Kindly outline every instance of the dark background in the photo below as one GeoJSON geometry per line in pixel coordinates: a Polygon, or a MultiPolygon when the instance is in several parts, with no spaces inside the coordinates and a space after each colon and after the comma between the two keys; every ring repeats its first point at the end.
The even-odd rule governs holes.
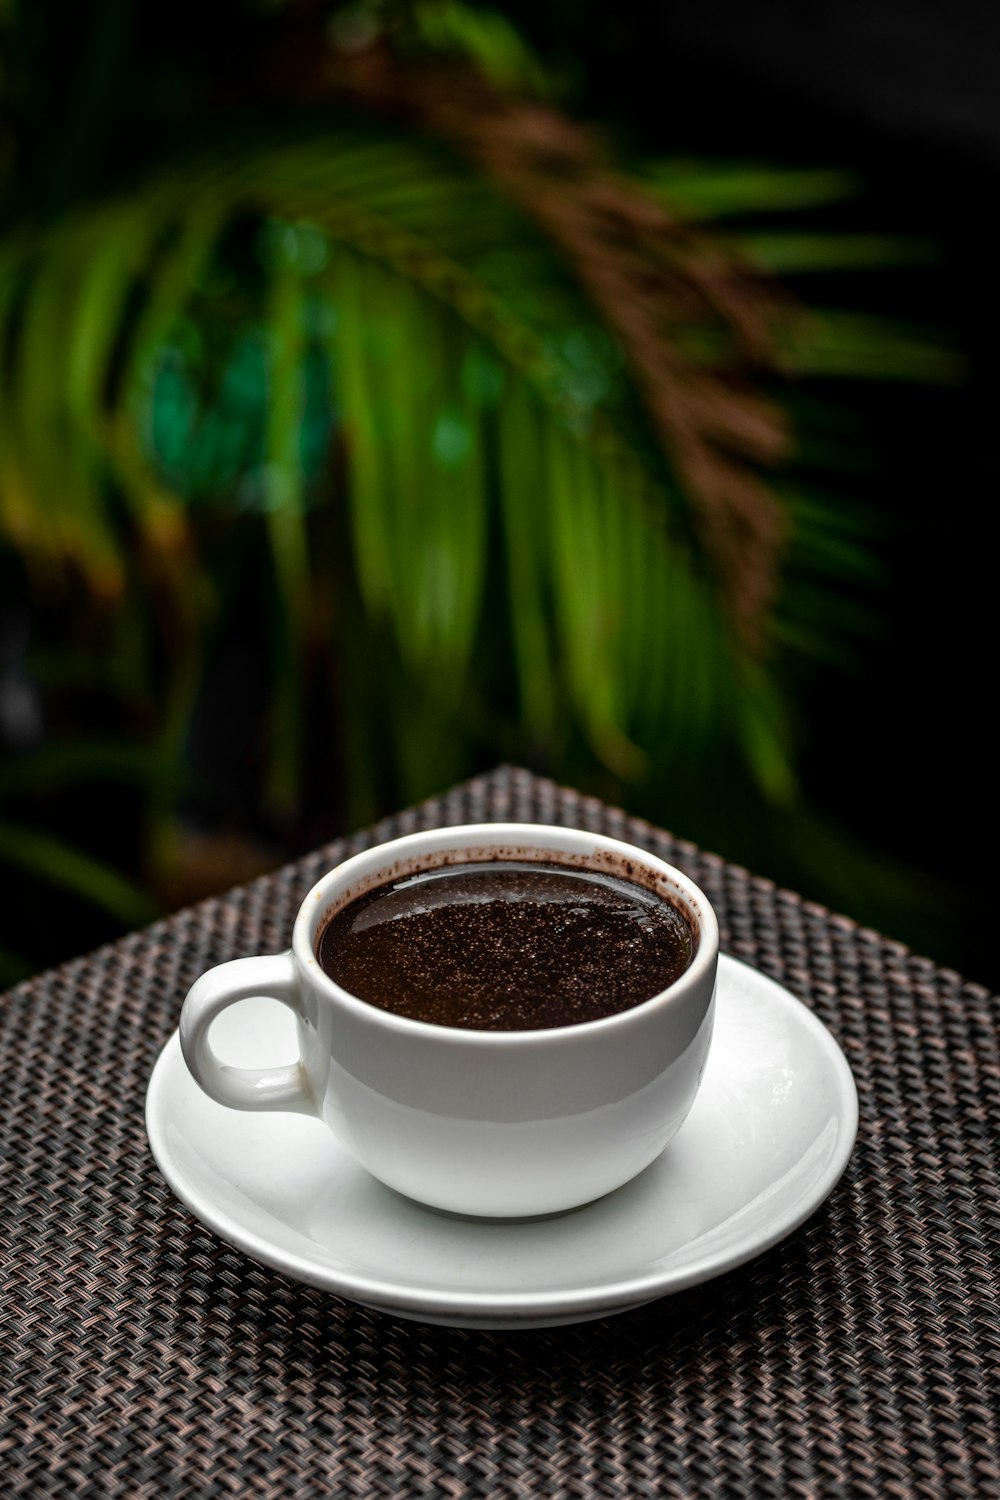
{"type": "MultiPolygon", "coordinates": [[[[575,81],[576,106],[616,137],[626,153],[754,158],[854,170],[864,181],[859,198],[819,215],[822,226],[930,238],[938,248],[935,264],[803,279],[802,296],[928,324],[963,353],[966,377],[952,386],[878,382],[850,395],[870,430],[872,463],[855,482],[858,498],[884,521],[879,623],[851,671],[802,689],[805,786],[847,829],[919,871],[949,914],[927,936],[925,952],[1000,991],[993,913],[997,899],[994,701],[996,694],[992,521],[997,497],[996,412],[998,317],[992,211],[1000,177],[1000,12],[991,7],[892,0],[832,5],[704,0],[695,7],[502,0],[501,9],[550,62],[575,81]]],[[[225,0],[207,9],[184,0],[164,12],[113,0],[82,8],[59,2],[25,7],[17,41],[33,58],[21,74],[45,82],[27,111],[36,128],[22,136],[10,210],[25,189],[43,216],[113,187],[217,124],[229,130],[241,108],[249,126],[266,130],[289,111],[288,96],[250,107],[229,103],[227,90],[264,59],[275,30],[308,29],[325,7],[309,0],[277,6],[225,0]]],[[[111,934],[69,927],[54,936],[50,962],[111,934]]],[[[219,759],[210,716],[197,726],[203,760],[219,759]]],[[[313,841],[337,828],[310,828],[313,841]]]]}
{"type": "Polygon", "coordinates": [[[810,740],[804,774],[850,827],[926,871],[929,882],[960,886],[967,911],[944,959],[1000,990],[996,932],[996,627],[993,543],[997,497],[998,312],[994,207],[1000,185],[1000,12],[994,7],[901,0],[800,4],[790,0],[706,0],[696,6],[635,7],[606,20],[607,51],[588,60],[589,87],[608,97],[608,110],[662,150],[846,166],[864,174],[865,196],[848,210],[853,225],[935,238],[941,255],[935,266],[859,274],[850,283],[852,305],[940,324],[967,358],[967,378],[954,389],[873,385],[864,398],[878,453],[870,498],[893,522],[886,551],[889,570],[881,632],[870,641],[856,675],[826,681],[808,705],[810,740]]]}

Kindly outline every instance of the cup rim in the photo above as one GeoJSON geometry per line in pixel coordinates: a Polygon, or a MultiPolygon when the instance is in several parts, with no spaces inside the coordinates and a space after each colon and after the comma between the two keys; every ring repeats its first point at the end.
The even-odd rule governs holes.
{"type": "MultiPolygon", "coordinates": [[[[528,822],[491,822],[427,828],[364,848],[331,868],[312,886],[298,908],[293,929],[292,953],[311,984],[351,1015],[404,1037],[432,1039],[439,1045],[478,1046],[495,1049],[516,1044],[540,1048],[571,1045],[572,1037],[592,1037],[638,1024],[654,1010],[673,1008],[717,965],[719,950],[718,918],[706,894],[689,875],[649,851],[621,839],[579,828],[528,822]],[[457,838],[457,849],[475,849],[477,839],[486,847],[527,842],[530,848],[548,848],[558,863],[558,840],[569,837],[590,845],[592,853],[604,853],[625,863],[638,862],[675,888],[684,900],[683,914],[689,923],[697,922],[697,945],[690,964],[668,987],[620,1012],[556,1027],[492,1030],[451,1026],[403,1016],[362,999],[333,980],[320,966],[315,944],[333,901],[330,888],[350,889],[350,874],[383,874],[387,867],[423,852],[444,850],[457,838]],[[556,847],[548,842],[546,836],[556,836],[556,847]]],[[[349,903],[360,891],[346,896],[349,903]]],[[[373,879],[371,888],[384,880],[373,879]]]]}

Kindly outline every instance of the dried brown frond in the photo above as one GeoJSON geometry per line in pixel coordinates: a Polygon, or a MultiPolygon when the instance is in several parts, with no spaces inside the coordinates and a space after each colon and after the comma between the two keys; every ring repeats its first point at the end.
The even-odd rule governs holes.
{"type": "Polygon", "coordinates": [[[735,622],[746,644],[759,644],[776,585],[783,536],[782,511],[754,466],[779,462],[788,451],[789,436],[782,412],[751,388],[744,372],[770,362],[774,299],[724,250],[677,220],[643,185],[614,170],[600,136],[545,102],[503,95],[473,69],[459,64],[405,60],[381,45],[333,60],[331,71],[336,88],[356,101],[445,140],[469,158],[542,227],[563,254],[605,322],[621,342],[640,393],[690,505],[700,540],[716,572],[735,622]],[[726,369],[715,372],[682,351],[674,331],[697,322],[722,329],[733,352],[726,369]]]}

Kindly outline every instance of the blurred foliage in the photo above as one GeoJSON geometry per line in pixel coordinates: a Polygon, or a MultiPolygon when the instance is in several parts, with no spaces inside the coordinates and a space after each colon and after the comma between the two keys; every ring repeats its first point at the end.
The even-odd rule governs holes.
{"type": "MultiPolygon", "coordinates": [[[[185,807],[211,808],[190,753],[214,694],[234,630],[261,644],[248,690],[259,709],[260,763],[237,819],[279,847],[359,824],[501,758],[531,764],[613,799],[766,872],[773,869],[891,931],[901,930],[919,888],[803,803],[795,769],[805,729],[796,711],[802,681],[849,661],[877,620],[878,519],[845,501],[841,478],[860,453],[848,410],[829,398],[832,379],[955,380],[955,358],[924,330],[791,299],[774,278],[925,261],[933,247],[877,234],[809,230],[801,215],[857,191],[849,175],[737,161],[637,160],[593,168],[595,193],[614,181],[628,212],[656,227],[657,271],[684,314],[640,332],[618,282],[601,303],[599,270],[588,277],[586,236],[559,235],[559,163],[552,198],[462,147],[461,130],[413,125],[414,92],[379,114],[359,92],[358,58],[388,45],[405,81],[427,58],[455,60],[502,98],[543,101],[550,124],[566,107],[567,80],[546,70],[503,14],[450,1],[412,6],[224,5],[225,21],[289,43],[287,64],[325,49],[351,72],[340,93],[298,70],[309,118],[236,116],[224,136],[212,111],[245,63],[236,95],[253,98],[254,54],[242,35],[230,71],[181,80],[170,34],[154,67],[142,18],[110,0],[95,9],[71,98],[47,125],[74,124],[58,141],[31,138],[28,89],[48,55],[31,7],[6,6],[6,220],[0,245],[0,537],[34,627],[26,667],[54,713],[43,745],[7,757],[0,775],[0,864],[72,888],[128,926],[169,897],[185,807]],[[79,788],[130,786],[139,830],[120,870],[46,826],[45,788],[75,780],[79,788]],[[751,546],[718,476],[775,519],[774,576],[759,592],[751,632],[732,605],[751,546]],[[125,75],[135,56],[152,75],[145,113],[125,75]],[[636,371],[644,337],[670,379],[636,371]],[[740,330],[753,316],[767,334],[749,353],[740,330]],[[696,413],[671,428],[667,396],[696,413]],[[162,123],[194,114],[176,141],[162,123]],[[766,452],[759,431],[789,435],[766,452]]],[[[627,245],[641,297],[645,248],[627,245]]],[[[280,48],[261,76],[282,78],[280,48]]],[[[80,21],[62,5],[71,38],[80,21]]]]}

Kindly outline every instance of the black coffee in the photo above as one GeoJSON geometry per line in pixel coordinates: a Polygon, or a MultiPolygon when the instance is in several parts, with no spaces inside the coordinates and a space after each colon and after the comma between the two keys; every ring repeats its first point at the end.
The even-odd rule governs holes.
{"type": "Polygon", "coordinates": [[[350,993],[382,1009],[425,1022],[479,1030],[517,1030],[567,1026],[628,1010],[669,986],[691,963],[695,942],[685,918],[671,904],[632,881],[560,865],[494,861],[447,867],[413,875],[365,893],[334,914],[320,935],[317,956],[324,971],[350,993]]]}

